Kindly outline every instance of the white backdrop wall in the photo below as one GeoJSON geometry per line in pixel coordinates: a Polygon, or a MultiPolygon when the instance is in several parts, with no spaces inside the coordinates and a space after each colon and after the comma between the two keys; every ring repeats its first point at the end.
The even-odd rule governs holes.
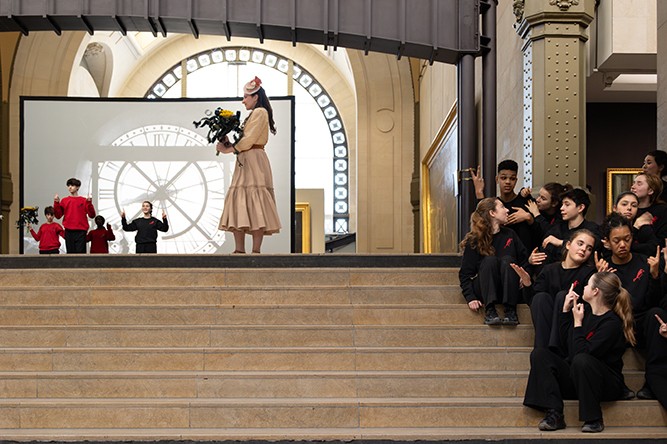
{"type": "MultiPolygon", "coordinates": [[[[205,138],[208,129],[194,127],[193,121],[205,116],[205,111],[220,107],[241,113],[243,120],[248,113],[238,99],[167,100],[39,98],[23,97],[21,103],[21,206],[39,206],[39,222],[44,222],[43,208],[53,204],[54,195],[67,196],[66,180],[74,176],[83,182],[78,195],[92,195],[96,210],[112,225],[116,238],[110,245],[110,253],[133,253],[135,232],[122,232],[120,225],[120,213],[123,209],[130,220],[140,216],[141,201],[153,201],[153,216],[160,218],[164,208],[169,220],[170,230],[158,236],[158,252],[178,254],[213,253],[231,253],[235,247],[231,233],[219,231],[218,225],[227,191],[237,159],[232,155],[215,156],[215,149],[205,138]]],[[[287,253],[291,252],[294,202],[294,153],[293,127],[294,97],[271,98],[278,134],[270,135],[266,150],[272,166],[276,199],[283,229],[280,233],[264,238],[263,251],[269,253],[287,253]]],[[[24,254],[37,254],[38,246],[29,234],[21,233],[24,254]]],[[[63,240],[61,252],[65,253],[63,240]]]]}

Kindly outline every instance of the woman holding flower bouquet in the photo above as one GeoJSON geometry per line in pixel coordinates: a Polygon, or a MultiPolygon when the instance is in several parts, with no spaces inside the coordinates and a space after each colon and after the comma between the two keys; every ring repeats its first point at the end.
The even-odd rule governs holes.
{"type": "Polygon", "coordinates": [[[226,198],[219,229],[233,233],[235,242],[235,253],[245,253],[245,234],[252,235],[252,253],[260,253],[263,236],[278,233],[281,227],[275,200],[271,167],[264,149],[268,140],[269,130],[274,135],[276,132],[271,105],[259,78],[256,77],[244,86],[243,104],[250,113],[243,124],[243,136],[235,144],[231,143],[227,137],[217,143],[216,150],[224,154],[234,153],[237,157],[237,162],[226,198]]]}

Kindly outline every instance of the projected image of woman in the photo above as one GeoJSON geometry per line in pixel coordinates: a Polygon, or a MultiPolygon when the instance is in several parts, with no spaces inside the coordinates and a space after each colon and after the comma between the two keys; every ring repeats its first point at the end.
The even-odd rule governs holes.
{"type": "Polygon", "coordinates": [[[252,235],[252,253],[260,253],[264,236],[278,233],[281,227],[276,205],[271,168],[264,148],[268,141],[269,131],[274,135],[276,131],[271,105],[259,78],[256,77],[244,86],[243,104],[250,113],[243,124],[243,137],[234,144],[226,137],[216,145],[217,151],[227,154],[232,153],[238,156],[230,187],[227,193],[219,229],[233,233],[235,242],[235,253],[245,253],[245,234],[252,235]]]}

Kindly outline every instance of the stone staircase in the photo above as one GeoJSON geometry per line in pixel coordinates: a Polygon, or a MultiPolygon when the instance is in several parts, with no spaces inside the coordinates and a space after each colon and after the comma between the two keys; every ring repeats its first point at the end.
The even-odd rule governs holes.
{"type": "MultiPolygon", "coordinates": [[[[521,406],[532,343],[532,328],[527,307],[519,307],[520,325],[515,328],[483,326],[481,316],[469,312],[461,297],[455,268],[336,268],[162,268],[0,269],[0,437],[4,440],[347,440],[372,439],[417,440],[472,439],[667,438],[667,414],[656,401],[636,400],[604,404],[606,431],[596,436],[580,434],[576,402],[566,402],[568,430],[544,434],[535,427],[542,414],[521,406]]],[[[643,383],[642,360],[630,350],[625,356],[627,385],[637,390],[643,383]]]]}

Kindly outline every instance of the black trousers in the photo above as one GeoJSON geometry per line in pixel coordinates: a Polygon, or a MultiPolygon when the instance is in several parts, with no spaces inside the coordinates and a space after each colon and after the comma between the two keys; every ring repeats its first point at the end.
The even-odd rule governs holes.
{"type": "Polygon", "coordinates": [[[142,254],[149,253],[153,253],[153,254],[157,253],[157,246],[156,242],[152,243],[140,243],[136,244],[136,253],[142,254]]]}
{"type": "Polygon", "coordinates": [[[511,268],[510,264],[514,262],[513,258],[509,256],[498,257],[496,256],[487,256],[481,262],[477,279],[473,285],[473,289],[478,297],[484,302],[485,306],[492,304],[502,303],[507,305],[516,306],[520,300],[519,278],[516,272],[511,268]]]}
{"type": "Polygon", "coordinates": [[[546,348],[553,343],[558,344],[558,312],[561,311],[567,291],[561,291],[554,296],[546,292],[536,293],[533,297],[530,306],[531,316],[535,332],[534,343],[534,348],[546,348]]]}
{"type": "Polygon", "coordinates": [[[554,409],[562,412],[564,407],[563,399],[579,399],[579,420],[584,422],[602,419],[602,410],[599,402],[619,400],[624,388],[623,376],[612,371],[609,367],[593,356],[586,354],[579,354],[574,357],[571,364],[564,359],[548,349],[540,348],[533,350],[530,357],[531,367],[523,405],[540,410],[554,409]]]}
{"type": "Polygon", "coordinates": [[[59,254],[59,249],[54,249],[50,250],[41,250],[40,249],[39,254],[51,255],[49,254],[59,254]]]}
{"type": "Polygon", "coordinates": [[[660,325],[655,317],[656,313],[662,320],[667,322],[667,311],[661,308],[653,308],[647,312],[644,316],[640,317],[636,323],[636,331],[642,330],[642,334],[638,335],[639,345],[644,347],[646,351],[646,358],[645,377],[648,385],[662,406],[667,409],[667,338],[662,337],[658,331],[660,325]]]}
{"type": "Polygon", "coordinates": [[[67,254],[84,254],[87,252],[86,247],[86,238],[87,230],[73,230],[65,229],[65,238],[67,254]]]}

